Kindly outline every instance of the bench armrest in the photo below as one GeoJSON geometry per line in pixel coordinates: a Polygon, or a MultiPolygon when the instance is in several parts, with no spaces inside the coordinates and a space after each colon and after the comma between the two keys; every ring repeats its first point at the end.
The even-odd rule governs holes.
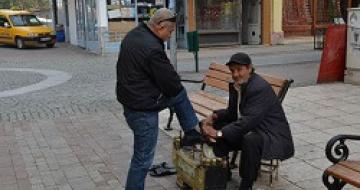
{"type": "Polygon", "coordinates": [[[329,160],[335,164],[341,161],[347,160],[347,159],[349,155],[349,151],[348,147],[345,143],[346,140],[359,140],[360,142],[360,135],[338,135],[336,136],[335,136],[329,140],[326,146],[326,155],[328,159],[329,160]]]}

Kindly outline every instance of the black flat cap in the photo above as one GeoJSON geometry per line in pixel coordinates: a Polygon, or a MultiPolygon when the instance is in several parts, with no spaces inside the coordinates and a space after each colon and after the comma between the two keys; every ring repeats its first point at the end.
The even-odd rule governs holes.
{"type": "Polygon", "coordinates": [[[230,60],[225,64],[229,66],[230,65],[236,64],[241,65],[245,65],[252,64],[252,62],[249,56],[245,53],[239,52],[241,53],[237,53],[231,56],[230,60]]]}

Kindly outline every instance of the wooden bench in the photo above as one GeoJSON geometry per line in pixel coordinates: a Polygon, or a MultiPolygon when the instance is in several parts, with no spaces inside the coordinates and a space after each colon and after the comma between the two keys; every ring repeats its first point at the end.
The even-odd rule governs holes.
{"type": "MultiPolygon", "coordinates": [[[[228,97],[229,83],[232,82],[231,72],[225,64],[220,64],[212,63],[209,68],[204,77],[202,81],[182,80],[185,82],[202,83],[201,90],[191,93],[188,95],[191,102],[196,113],[202,117],[206,117],[213,113],[214,110],[222,109],[226,109],[228,100],[214,93],[205,90],[206,87],[211,87],[217,90],[225,92],[228,97]]],[[[271,85],[274,91],[282,102],[293,80],[258,73],[271,85]]],[[[262,162],[263,166],[270,166],[270,185],[272,182],[274,172],[277,178],[279,161],[277,160],[272,160],[268,162],[262,162]]],[[[170,128],[171,122],[173,118],[174,111],[170,107],[170,116],[168,122],[167,128],[170,128]]],[[[235,162],[237,156],[237,152],[234,152],[230,164],[232,167],[236,166],[235,162]]]]}
{"type": "Polygon", "coordinates": [[[349,154],[349,149],[345,143],[345,141],[350,140],[356,140],[360,141],[360,136],[354,135],[337,135],[328,141],[326,148],[326,155],[329,160],[334,164],[329,167],[324,171],[323,176],[323,182],[326,187],[330,190],[339,190],[343,188],[347,184],[352,185],[360,189],[360,160],[348,160],[349,154]],[[330,179],[331,176],[334,179],[330,179]],[[335,155],[332,154],[335,153],[335,155]]]}

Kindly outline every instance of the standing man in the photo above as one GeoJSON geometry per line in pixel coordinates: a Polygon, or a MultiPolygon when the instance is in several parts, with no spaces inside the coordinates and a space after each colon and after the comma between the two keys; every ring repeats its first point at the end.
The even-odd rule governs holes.
{"type": "Polygon", "coordinates": [[[158,134],[158,113],[163,109],[169,107],[174,107],[174,109],[185,135],[183,139],[184,145],[190,145],[194,142],[200,140],[200,134],[194,129],[198,124],[198,120],[185,90],[180,81],[180,78],[171,64],[164,50],[164,41],[168,40],[175,29],[176,23],[176,15],[166,8],[162,8],[155,12],[146,25],[142,23],[134,29],[128,33],[122,42],[117,64],[117,80],[116,91],[118,101],[123,105],[125,118],[134,135],[134,151],[128,173],[126,185],[126,190],[143,190],[146,175],[154,157],[158,134]]]}
{"type": "Polygon", "coordinates": [[[260,168],[261,159],[277,159],[284,160],[294,156],[294,146],[290,129],[281,104],[277,96],[270,85],[262,78],[254,72],[250,57],[244,53],[238,53],[233,55],[227,64],[231,72],[234,83],[230,83],[229,88],[229,102],[227,110],[218,110],[206,119],[202,127],[204,134],[211,139],[215,139],[214,152],[216,156],[221,157],[228,156],[229,151],[236,150],[241,150],[240,169],[239,173],[242,178],[240,190],[251,190],[260,168]]]}

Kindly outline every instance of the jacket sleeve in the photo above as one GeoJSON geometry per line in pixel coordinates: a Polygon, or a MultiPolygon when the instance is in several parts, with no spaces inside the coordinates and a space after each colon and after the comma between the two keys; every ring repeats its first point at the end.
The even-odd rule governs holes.
{"type": "Polygon", "coordinates": [[[247,133],[252,130],[256,129],[266,116],[269,111],[274,104],[276,100],[277,102],[276,96],[270,86],[266,86],[263,88],[258,88],[252,92],[247,98],[244,106],[241,113],[243,115],[239,119],[227,125],[222,128],[223,137],[230,142],[237,143],[239,138],[240,138],[247,133]]]}
{"type": "Polygon", "coordinates": [[[148,61],[151,77],[154,81],[156,85],[165,96],[169,97],[173,97],[177,95],[183,88],[182,84],[181,83],[180,78],[177,73],[174,69],[164,51],[156,49],[156,50],[151,51],[151,52],[148,58],[148,61]]]}

